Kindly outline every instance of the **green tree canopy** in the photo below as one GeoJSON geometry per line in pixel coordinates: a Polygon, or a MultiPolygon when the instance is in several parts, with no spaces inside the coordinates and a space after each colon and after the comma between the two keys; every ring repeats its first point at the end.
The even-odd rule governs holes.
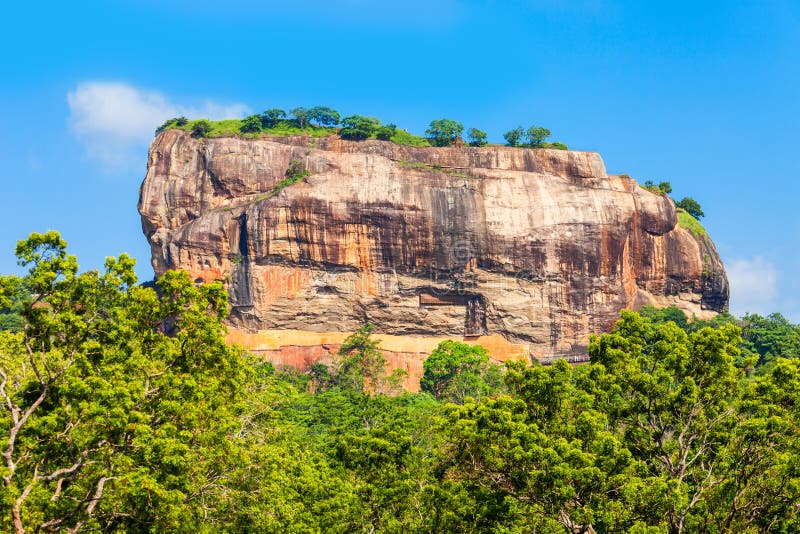
{"type": "Polygon", "coordinates": [[[476,128],[470,128],[467,133],[467,138],[468,136],[470,146],[485,146],[487,143],[488,134],[485,132],[476,128]]]}
{"type": "Polygon", "coordinates": [[[462,124],[453,120],[444,118],[431,121],[429,128],[424,132],[433,146],[451,146],[455,141],[457,137],[461,136],[464,129],[462,124]]]}
{"type": "Polygon", "coordinates": [[[528,143],[530,147],[535,148],[542,147],[546,140],[551,134],[550,130],[542,127],[532,126],[527,129],[524,136],[528,139],[528,143]]]}
{"type": "Polygon", "coordinates": [[[160,296],[152,289],[135,286],[134,261],[125,255],[107,260],[104,272],[78,273],[77,263],[58,233],[34,234],[17,246],[17,257],[29,270],[23,281],[36,295],[23,309],[24,326],[20,333],[0,332],[0,447],[3,451],[1,530],[21,532],[28,530],[139,530],[144,524],[157,531],[200,526],[217,513],[224,500],[226,467],[236,460],[229,445],[237,427],[238,385],[244,376],[239,353],[225,344],[221,320],[227,312],[226,293],[218,283],[196,288],[186,274],[171,271],[158,281],[160,296]]]}
{"type": "Polygon", "coordinates": [[[303,107],[298,107],[291,110],[291,113],[298,128],[304,128],[308,127],[310,117],[309,110],[303,107]]]}
{"type": "Polygon", "coordinates": [[[520,141],[525,134],[525,130],[521,127],[518,127],[504,133],[503,136],[509,146],[518,146],[520,141]]]}
{"type": "Polygon", "coordinates": [[[317,106],[308,110],[308,120],[317,122],[318,125],[323,126],[336,126],[340,121],[340,114],[331,108],[323,106],[317,106]]]}
{"type": "Polygon", "coordinates": [[[262,123],[262,117],[259,115],[251,115],[244,118],[240,127],[240,131],[244,133],[253,133],[261,131],[262,123]]]}
{"type": "Polygon", "coordinates": [[[705,215],[700,205],[697,201],[692,198],[688,197],[684,197],[683,199],[676,203],[676,207],[684,210],[688,213],[693,217],[699,220],[705,216],[705,215]]]}
{"type": "Polygon", "coordinates": [[[357,115],[354,115],[343,118],[342,122],[342,127],[339,133],[343,139],[356,140],[364,140],[374,135],[380,126],[380,121],[375,118],[357,115]]]}
{"type": "Polygon", "coordinates": [[[436,399],[461,404],[466,397],[480,398],[493,391],[497,390],[501,380],[498,366],[488,364],[489,358],[486,349],[478,345],[474,346],[450,340],[446,340],[440,343],[423,364],[424,373],[420,381],[421,390],[432,394],[436,399]]]}
{"type": "Polygon", "coordinates": [[[395,124],[388,124],[377,128],[375,135],[377,139],[385,141],[389,141],[397,132],[397,128],[395,124]]]}
{"type": "Polygon", "coordinates": [[[261,117],[262,127],[266,129],[272,128],[276,126],[280,120],[284,119],[287,116],[285,111],[281,109],[277,108],[266,109],[263,113],[262,111],[261,117]]]}
{"type": "Polygon", "coordinates": [[[194,122],[192,126],[192,130],[193,134],[197,137],[202,138],[206,137],[211,131],[212,127],[211,123],[205,119],[201,119],[194,122]]]}

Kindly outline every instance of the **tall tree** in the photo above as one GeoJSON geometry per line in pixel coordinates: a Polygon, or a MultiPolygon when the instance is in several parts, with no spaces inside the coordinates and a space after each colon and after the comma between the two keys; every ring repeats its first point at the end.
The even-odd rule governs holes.
{"type": "Polygon", "coordinates": [[[196,288],[185,273],[170,272],[159,280],[160,298],[153,289],[135,286],[134,261],[125,255],[107,260],[104,273],[94,271],[78,274],[76,258],[66,253],[66,245],[57,233],[33,234],[16,248],[21,264],[30,268],[24,280],[35,296],[23,310],[24,325],[21,333],[0,332],[0,444],[4,467],[2,473],[4,513],[0,520],[0,528],[22,532],[29,530],[57,531],[154,529],[165,530],[212,522],[218,506],[224,503],[225,467],[237,458],[230,440],[238,425],[235,415],[242,373],[238,352],[225,344],[221,319],[227,312],[227,295],[219,283],[196,288]]]}

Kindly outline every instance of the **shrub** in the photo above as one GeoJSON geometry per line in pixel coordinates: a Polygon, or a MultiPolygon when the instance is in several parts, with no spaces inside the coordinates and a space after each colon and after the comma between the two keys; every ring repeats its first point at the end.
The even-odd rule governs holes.
{"type": "Polygon", "coordinates": [[[397,127],[393,123],[388,125],[380,126],[377,130],[375,135],[377,139],[385,141],[389,141],[396,133],[397,127]]]}
{"type": "Polygon", "coordinates": [[[483,131],[476,128],[470,128],[467,133],[469,140],[470,146],[478,147],[487,145],[487,133],[483,131]]]}
{"type": "Polygon", "coordinates": [[[547,148],[550,148],[560,150],[569,150],[567,145],[563,143],[559,142],[554,142],[552,143],[546,143],[547,148]]]}
{"type": "Polygon", "coordinates": [[[212,129],[212,125],[207,119],[201,119],[194,122],[192,126],[192,133],[197,137],[201,138],[206,137],[210,133],[212,129]]]}
{"type": "Polygon", "coordinates": [[[244,133],[253,133],[261,131],[261,127],[262,119],[260,115],[251,115],[242,120],[242,123],[240,127],[240,131],[244,133]]]}
{"type": "Polygon", "coordinates": [[[666,195],[670,193],[672,189],[670,182],[661,182],[657,185],[651,180],[646,180],[642,185],[643,188],[653,193],[662,195],[666,195]]]}
{"type": "Polygon", "coordinates": [[[434,146],[451,146],[462,133],[464,128],[461,123],[449,119],[443,118],[431,122],[429,128],[425,131],[426,135],[434,146]]]}
{"type": "Polygon", "coordinates": [[[175,125],[179,127],[182,127],[188,124],[188,119],[184,116],[182,116],[175,119],[175,125]]]}
{"type": "Polygon", "coordinates": [[[173,126],[175,126],[178,119],[176,118],[171,118],[167,120],[160,126],[155,130],[155,135],[159,135],[159,134],[173,126]]]}

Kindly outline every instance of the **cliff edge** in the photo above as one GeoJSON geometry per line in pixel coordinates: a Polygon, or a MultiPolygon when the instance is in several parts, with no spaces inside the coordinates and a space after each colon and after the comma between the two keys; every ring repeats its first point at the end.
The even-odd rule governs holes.
{"type": "Polygon", "coordinates": [[[233,138],[197,139],[180,130],[167,130],[156,138],[150,148],[147,173],[140,190],[139,208],[157,276],[169,269],[184,269],[197,281],[224,280],[230,292],[232,326],[243,331],[288,330],[347,333],[370,321],[382,334],[464,338],[493,335],[527,347],[534,358],[582,354],[590,334],[610,329],[623,308],[672,305],[703,318],[728,308],[728,281],[711,239],[680,226],[672,200],[641,188],[631,177],[608,174],[597,153],[503,147],[409,147],[381,141],[344,141],[337,137],[233,138]],[[292,160],[298,160],[311,176],[276,191],[292,160]]]}

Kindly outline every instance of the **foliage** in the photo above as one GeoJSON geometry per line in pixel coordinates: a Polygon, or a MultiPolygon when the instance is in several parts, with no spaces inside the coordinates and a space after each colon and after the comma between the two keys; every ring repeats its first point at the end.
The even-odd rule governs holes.
{"type": "Polygon", "coordinates": [[[0,331],[8,331],[17,332],[21,331],[24,325],[24,319],[23,314],[25,307],[32,301],[33,297],[25,284],[24,280],[15,276],[5,276],[0,279],[0,331]]]}
{"type": "Polygon", "coordinates": [[[705,215],[700,205],[697,201],[692,198],[688,197],[684,197],[682,200],[676,203],[676,207],[682,209],[694,218],[699,220],[701,218],[705,216],[705,215]]]}
{"type": "Polygon", "coordinates": [[[389,141],[397,134],[397,127],[393,124],[379,126],[376,131],[375,136],[378,140],[389,141]]]}
{"type": "Polygon", "coordinates": [[[460,137],[464,128],[461,123],[449,119],[444,118],[431,121],[425,133],[432,145],[441,147],[446,146],[450,146],[455,142],[456,138],[460,137]]]}
{"type": "MultiPolygon", "coordinates": [[[[573,367],[561,360],[548,367],[517,362],[507,364],[504,395],[495,390],[484,350],[453,341],[442,343],[425,363],[422,383],[431,393],[386,396],[386,362],[368,324],[344,340],[334,369],[315,363],[308,374],[274,367],[225,344],[222,320],[227,312],[226,292],[219,283],[196,287],[185,273],[168,272],[157,282],[158,291],[136,285],[132,258],[108,258],[104,271],[81,273],[58,233],[48,232],[19,243],[16,254],[29,273],[22,277],[0,277],[0,307],[18,306],[22,330],[0,332],[0,425],[1,531],[403,532],[797,532],[800,525],[800,328],[777,314],[742,318],[744,342],[733,317],[687,321],[677,309],[624,312],[614,331],[590,340],[590,363],[573,367]],[[739,348],[769,356],[760,375],[746,375],[739,348]]],[[[305,173],[298,161],[287,170],[287,177],[305,173]]]]}
{"type": "Polygon", "coordinates": [[[301,161],[292,159],[290,161],[286,171],[284,179],[278,182],[273,188],[271,195],[274,195],[280,192],[284,188],[303,180],[312,174],[311,172],[305,169],[301,161]]]}
{"type": "Polygon", "coordinates": [[[188,123],[188,119],[182,116],[180,117],[172,118],[167,120],[160,126],[155,130],[155,134],[158,135],[164,131],[171,128],[179,127],[183,127],[188,123]]]}
{"type": "Polygon", "coordinates": [[[338,358],[335,379],[336,385],[361,393],[379,390],[383,382],[386,361],[378,347],[379,342],[371,337],[374,326],[369,323],[360,328],[346,339],[338,351],[338,358]]]}
{"type": "Polygon", "coordinates": [[[303,107],[298,107],[293,109],[292,109],[290,113],[294,117],[294,121],[297,127],[302,129],[306,128],[309,124],[310,115],[309,114],[310,110],[303,107]]]}
{"type": "Polygon", "coordinates": [[[647,190],[656,194],[667,195],[672,192],[672,187],[670,182],[663,181],[656,185],[652,180],[648,180],[643,183],[642,187],[647,190]]]}
{"type": "Polygon", "coordinates": [[[225,344],[221,320],[227,312],[226,293],[219,283],[196,288],[185,273],[169,272],[157,282],[161,297],[152,289],[135,286],[134,263],[129,257],[107,258],[105,271],[78,274],[76,258],[67,254],[66,245],[57,233],[34,234],[16,246],[20,264],[29,268],[24,282],[36,296],[24,306],[22,333],[0,332],[0,439],[3,451],[3,530],[121,530],[140,529],[169,530],[213,524],[225,501],[226,467],[236,464],[230,441],[238,425],[239,386],[245,375],[238,352],[225,344]]]}
{"type": "Polygon", "coordinates": [[[468,136],[470,146],[478,147],[487,145],[488,134],[485,132],[476,128],[470,128],[467,133],[467,138],[468,136]]]}
{"type": "Polygon", "coordinates": [[[244,118],[240,127],[240,131],[244,133],[253,133],[260,132],[262,127],[262,117],[259,115],[251,115],[244,118]]]}
{"type": "Polygon", "coordinates": [[[509,146],[518,146],[520,141],[525,134],[525,130],[521,127],[518,127],[504,133],[503,136],[509,146]]]}
{"type": "Polygon", "coordinates": [[[648,305],[641,308],[639,311],[640,316],[651,321],[655,324],[663,324],[671,321],[684,331],[689,331],[689,322],[685,313],[680,309],[675,306],[670,306],[663,308],[659,308],[648,305]]]}
{"type": "Polygon", "coordinates": [[[486,349],[480,346],[473,346],[451,340],[447,340],[440,343],[423,364],[424,373],[420,381],[421,390],[430,393],[438,400],[463,404],[467,397],[478,399],[498,390],[501,382],[499,367],[488,363],[489,358],[486,349]]]}
{"type": "Polygon", "coordinates": [[[212,129],[212,125],[209,121],[204,119],[196,120],[192,125],[192,131],[195,136],[201,138],[206,137],[210,133],[212,129]]]}
{"type": "Polygon", "coordinates": [[[342,121],[342,128],[339,133],[343,139],[358,140],[363,140],[372,137],[377,131],[380,126],[380,121],[375,118],[357,115],[353,115],[344,118],[342,121]]]}
{"type": "Polygon", "coordinates": [[[551,136],[551,132],[547,129],[542,127],[535,126],[531,126],[525,131],[525,136],[528,140],[528,145],[532,148],[538,148],[542,147],[546,139],[551,136]]]}
{"type": "Polygon", "coordinates": [[[317,106],[310,109],[307,114],[310,121],[315,121],[320,126],[326,126],[328,127],[337,125],[340,121],[340,114],[336,111],[328,107],[322,106],[317,106]]]}
{"type": "Polygon", "coordinates": [[[262,128],[267,129],[274,128],[278,123],[282,119],[286,118],[286,113],[284,110],[277,108],[272,108],[264,111],[261,115],[261,122],[262,128]]]}

